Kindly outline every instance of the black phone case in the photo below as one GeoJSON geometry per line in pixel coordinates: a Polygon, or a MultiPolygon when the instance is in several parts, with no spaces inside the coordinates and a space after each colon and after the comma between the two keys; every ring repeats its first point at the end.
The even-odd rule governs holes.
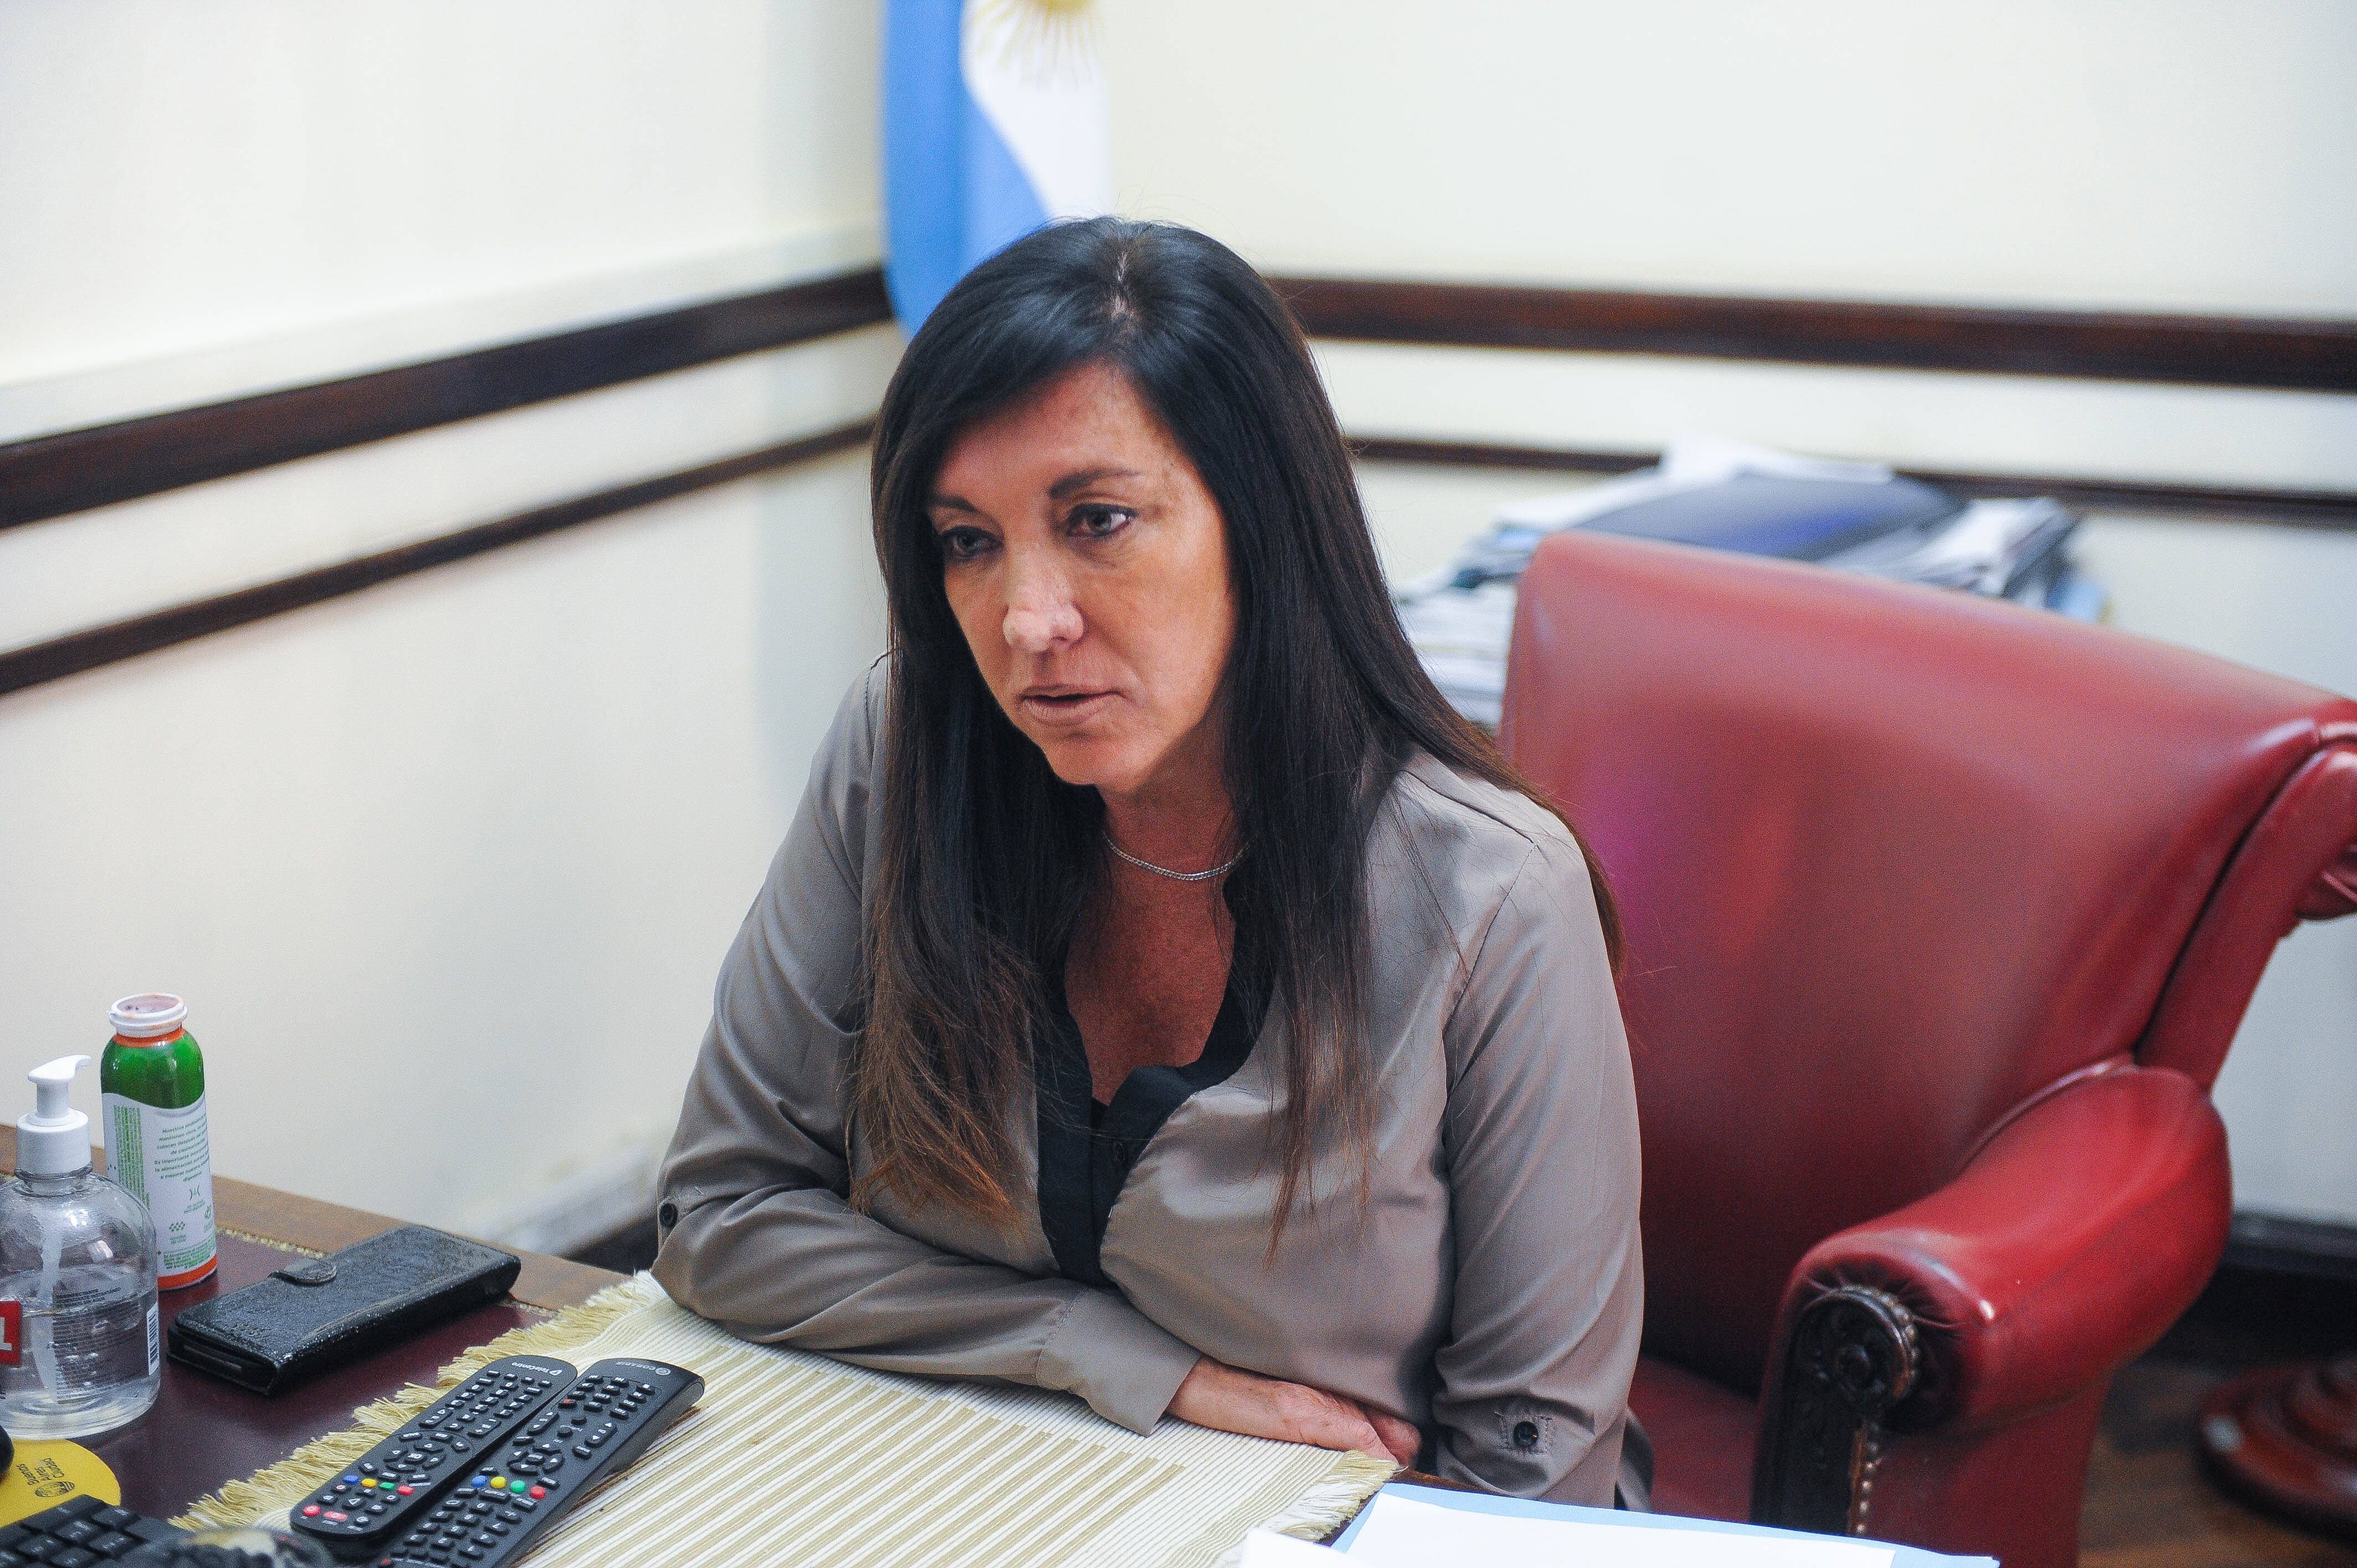
{"type": "Polygon", "coordinates": [[[181,1311],[171,1326],[167,1344],[172,1359],[264,1395],[275,1394],[480,1303],[504,1295],[521,1269],[519,1257],[421,1226],[406,1225],[322,1258],[295,1260],[263,1281],[181,1311]]]}

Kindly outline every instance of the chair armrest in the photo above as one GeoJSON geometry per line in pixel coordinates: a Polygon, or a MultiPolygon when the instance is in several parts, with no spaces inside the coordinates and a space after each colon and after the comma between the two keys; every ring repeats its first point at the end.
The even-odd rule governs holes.
{"type": "Polygon", "coordinates": [[[2025,1105],[1987,1136],[1952,1181],[1917,1202],[1827,1238],[1801,1259],[1787,1287],[1765,1382],[1760,1442],[1755,1456],[1753,1520],[1806,1530],[1865,1533],[1889,1437],[1910,1433],[1959,1434],[2025,1422],[2091,1389],[2158,1338],[2204,1285],[2224,1247],[2232,1202],[2223,1125],[2201,1088],[2182,1073],[2120,1062],[2076,1074],[2025,1105]]]}
{"type": "Polygon", "coordinates": [[[2059,1404],[2150,1347],[2201,1292],[2222,1253],[2231,1215],[2231,1187],[2223,1125],[2203,1090],[2182,1073],[2121,1064],[2068,1079],[2000,1124],[1948,1185],[1893,1213],[1842,1231],[1817,1245],[1797,1264],[1780,1315],[1777,1366],[1791,1349],[1794,1327],[1813,1302],[1847,1286],[1892,1298],[1910,1323],[1917,1365],[1889,1407],[1890,1429],[1996,1424],[2059,1404]]]}

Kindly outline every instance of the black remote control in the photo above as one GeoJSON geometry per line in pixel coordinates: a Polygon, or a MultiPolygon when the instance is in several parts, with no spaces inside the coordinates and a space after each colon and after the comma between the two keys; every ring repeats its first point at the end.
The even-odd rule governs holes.
{"type": "Polygon", "coordinates": [[[412,1530],[371,1561],[378,1568],[495,1568],[523,1552],[600,1485],[630,1465],[647,1446],[693,1407],[704,1389],[702,1379],[682,1368],[643,1359],[599,1360],[500,1450],[492,1463],[479,1466],[463,1486],[441,1499],[412,1530]]]}
{"type": "Polygon", "coordinates": [[[557,1399],[578,1374],[571,1364],[552,1357],[507,1357],[485,1366],[290,1510],[290,1525],[343,1556],[361,1555],[411,1526],[448,1486],[470,1474],[479,1462],[557,1399]]]}

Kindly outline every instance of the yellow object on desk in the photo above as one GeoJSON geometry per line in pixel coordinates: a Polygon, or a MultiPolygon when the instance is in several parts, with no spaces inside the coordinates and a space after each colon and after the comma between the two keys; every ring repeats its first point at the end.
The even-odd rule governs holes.
{"type": "Polygon", "coordinates": [[[81,1496],[94,1497],[110,1505],[121,1503],[121,1486],[112,1470],[93,1453],[73,1442],[17,1442],[5,1480],[0,1480],[0,1526],[17,1521],[81,1496]]]}

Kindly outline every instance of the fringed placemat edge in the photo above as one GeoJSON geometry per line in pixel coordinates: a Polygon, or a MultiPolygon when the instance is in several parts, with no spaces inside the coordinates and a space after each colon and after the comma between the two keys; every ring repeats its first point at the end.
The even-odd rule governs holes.
{"type": "Polygon", "coordinates": [[[1245,1535],[1255,1528],[1320,1543],[1338,1532],[1381,1487],[1400,1473],[1400,1466],[1353,1450],[1338,1454],[1327,1473],[1274,1515],[1257,1516],[1250,1502],[1222,1519],[1209,1521],[1195,1545],[1172,1559],[1211,1563],[1213,1568],[1235,1568],[1240,1562],[1245,1535]]]}
{"type": "Polygon", "coordinates": [[[1318,1541],[1348,1522],[1382,1487],[1401,1472],[1394,1462],[1350,1450],[1340,1455],[1329,1472],[1278,1514],[1262,1522],[1257,1528],[1318,1541]]]}
{"type": "Polygon", "coordinates": [[[381,1442],[480,1367],[503,1357],[530,1354],[558,1355],[595,1338],[628,1314],[648,1304],[642,1277],[619,1282],[542,1323],[509,1330],[486,1344],[470,1348],[440,1369],[434,1387],[412,1383],[393,1394],[353,1410],[350,1426],[321,1436],[243,1480],[231,1481],[170,1522],[186,1530],[243,1526],[298,1500],[381,1442]]]}

